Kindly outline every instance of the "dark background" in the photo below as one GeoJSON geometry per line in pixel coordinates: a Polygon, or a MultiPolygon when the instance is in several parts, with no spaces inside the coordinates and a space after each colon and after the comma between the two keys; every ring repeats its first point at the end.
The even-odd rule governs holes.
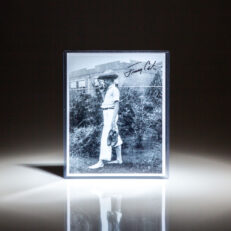
{"type": "Polygon", "coordinates": [[[226,1],[153,1],[147,2],[139,1],[109,1],[105,4],[98,1],[68,1],[60,0],[20,1],[4,1],[1,6],[1,60],[0,64],[1,80],[1,154],[12,155],[16,152],[43,151],[56,151],[62,155],[62,75],[63,67],[62,54],[64,50],[90,50],[95,49],[114,50],[119,49],[134,50],[169,50],[171,57],[171,95],[170,99],[171,109],[170,129],[171,151],[189,151],[204,153],[216,153],[220,155],[230,149],[230,116],[229,112],[230,104],[230,85],[231,71],[230,46],[231,36],[230,31],[231,11],[226,1]]]}

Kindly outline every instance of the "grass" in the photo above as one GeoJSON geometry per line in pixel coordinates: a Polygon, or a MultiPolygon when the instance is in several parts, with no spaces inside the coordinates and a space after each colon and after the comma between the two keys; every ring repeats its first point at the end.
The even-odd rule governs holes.
{"type": "Polygon", "coordinates": [[[94,164],[98,161],[98,158],[91,158],[76,156],[70,156],[70,172],[73,173],[161,173],[162,168],[161,147],[161,143],[156,143],[152,149],[144,150],[146,149],[126,148],[122,147],[122,151],[123,163],[121,164],[107,164],[106,162],[103,168],[95,169],[89,169],[88,167],[94,164]]]}

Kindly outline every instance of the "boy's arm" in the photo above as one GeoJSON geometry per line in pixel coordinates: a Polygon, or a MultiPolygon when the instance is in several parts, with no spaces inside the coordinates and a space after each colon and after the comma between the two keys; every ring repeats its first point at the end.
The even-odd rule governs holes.
{"type": "Polygon", "coordinates": [[[119,101],[117,101],[113,104],[115,104],[114,113],[113,114],[111,126],[111,129],[114,129],[115,128],[115,124],[116,116],[118,115],[119,107],[119,101]]]}

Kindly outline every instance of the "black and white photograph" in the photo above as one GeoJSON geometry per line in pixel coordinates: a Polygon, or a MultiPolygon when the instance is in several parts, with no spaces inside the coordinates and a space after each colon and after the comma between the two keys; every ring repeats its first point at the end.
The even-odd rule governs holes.
{"type": "Polygon", "coordinates": [[[169,53],[164,51],[84,51],[66,51],[64,54],[64,96],[65,156],[66,162],[65,177],[72,177],[155,177],[163,178],[167,176],[168,142],[168,77],[169,53]]]}

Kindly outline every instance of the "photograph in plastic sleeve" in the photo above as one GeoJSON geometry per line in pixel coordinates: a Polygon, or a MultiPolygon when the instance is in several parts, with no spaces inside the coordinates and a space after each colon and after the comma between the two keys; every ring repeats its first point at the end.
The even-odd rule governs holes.
{"type": "Polygon", "coordinates": [[[71,51],[64,54],[64,124],[65,130],[64,134],[65,158],[65,177],[152,177],[163,178],[167,177],[168,169],[168,100],[168,83],[169,79],[168,72],[169,65],[168,56],[168,52],[142,51],[130,52],[108,52],[104,51],[90,52],[74,52],[71,51]]]}

